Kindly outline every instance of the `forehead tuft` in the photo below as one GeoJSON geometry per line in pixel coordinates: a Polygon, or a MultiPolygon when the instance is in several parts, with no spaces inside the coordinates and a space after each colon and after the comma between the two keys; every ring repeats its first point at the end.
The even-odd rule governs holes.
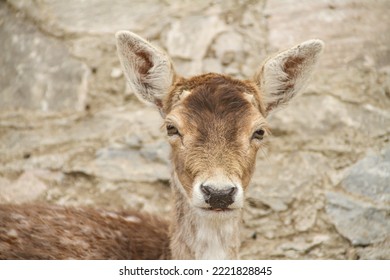
{"type": "MultiPolygon", "coordinates": [[[[258,98],[257,89],[249,82],[239,80],[220,74],[212,74],[200,75],[187,80],[183,80],[176,84],[175,90],[176,96],[171,96],[177,100],[182,100],[184,106],[190,114],[198,115],[207,113],[222,117],[229,113],[233,113],[244,115],[253,105],[261,110],[262,107],[258,98]],[[191,92],[184,98],[178,97],[184,92],[191,92]],[[252,102],[248,96],[253,96],[252,102]]],[[[173,99],[170,104],[175,103],[173,99]]]]}
{"type": "Polygon", "coordinates": [[[193,77],[187,80],[185,80],[182,84],[183,87],[188,90],[192,90],[198,87],[198,86],[207,85],[214,85],[218,86],[225,85],[229,85],[234,87],[238,87],[244,89],[244,91],[248,91],[251,92],[254,90],[252,86],[247,84],[246,82],[221,74],[211,73],[207,74],[205,74],[193,77]]]}
{"type": "Polygon", "coordinates": [[[230,114],[235,114],[242,115],[250,109],[251,105],[249,101],[245,99],[243,94],[239,88],[232,87],[227,84],[218,85],[214,84],[202,85],[193,90],[191,94],[184,101],[184,106],[191,115],[205,114],[212,115],[219,118],[223,118],[230,114]]]}

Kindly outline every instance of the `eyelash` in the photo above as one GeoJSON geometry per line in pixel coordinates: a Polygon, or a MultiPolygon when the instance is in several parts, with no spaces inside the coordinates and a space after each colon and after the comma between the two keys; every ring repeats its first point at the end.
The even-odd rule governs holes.
{"type": "Polygon", "coordinates": [[[263,129],[259,129],[255,131],[252,136],[252,139],[255,139],[260,141],[263,140],[265,134],[265,130],[263,129]]]}
{"type": "Polygon", "coordinates": [[[179,135],[180,137],[180,134],[178,130],[175,126],[171,124],[167,124],[166,127],[168,137],[169,136],[179,135]]]}

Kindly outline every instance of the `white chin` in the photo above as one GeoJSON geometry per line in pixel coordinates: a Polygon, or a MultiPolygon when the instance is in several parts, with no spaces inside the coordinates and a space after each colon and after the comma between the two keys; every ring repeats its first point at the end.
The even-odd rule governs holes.
{"type": "Polygon", "coordinates": [[[240,208],[236,208],[218,209],[204,208],[200,207],[196,207],[196,211],[199,215],[203,217],[217,218],[231,218],[237,216],[237,215],[240,211],[239,212],[240,208]]]}

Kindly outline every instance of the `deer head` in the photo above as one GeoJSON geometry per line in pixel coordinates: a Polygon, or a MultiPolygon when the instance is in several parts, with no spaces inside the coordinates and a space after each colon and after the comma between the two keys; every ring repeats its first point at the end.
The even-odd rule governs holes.
{"type": "Polygon", "coordinates": [[[323,42],[319,40],[310,40],[268,59],[259,69],[251,80],[240,80],[221,74],[210,73],[189,78],[183,78],[176,74],[172,63],[168,55],[137,35],[127,31],[121,31],[116,34],[118,53],[127,80],[133,91],[140,99],[155,105],[163,117],[168,139],[172,149],[171,154],[173,169],[173,177],[177,193],[183,197],[191,209],[201,215],[217,215],[226,217],[243,207],[244,193],[249,184],[255,165],[256,154],[269,132],[267,121],[269,114],[282,105],[286,104],[302,89],[315,65],[323,48],[323,42]]]}

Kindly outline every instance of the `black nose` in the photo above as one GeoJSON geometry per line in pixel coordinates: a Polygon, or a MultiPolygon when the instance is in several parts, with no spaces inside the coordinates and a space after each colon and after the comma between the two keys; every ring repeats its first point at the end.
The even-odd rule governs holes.
{"type": "Polygon", "coordinates": [[[210,186],[205,185],[201,185],[201,190],[205,199],[205,202],[210,205],[211,208],[220,209],[224,209],[226,208],[234,202],[234,197],[237,192],[237,187],[231,186],[226,187],[223,189],[217,189],[210,186]]]}

